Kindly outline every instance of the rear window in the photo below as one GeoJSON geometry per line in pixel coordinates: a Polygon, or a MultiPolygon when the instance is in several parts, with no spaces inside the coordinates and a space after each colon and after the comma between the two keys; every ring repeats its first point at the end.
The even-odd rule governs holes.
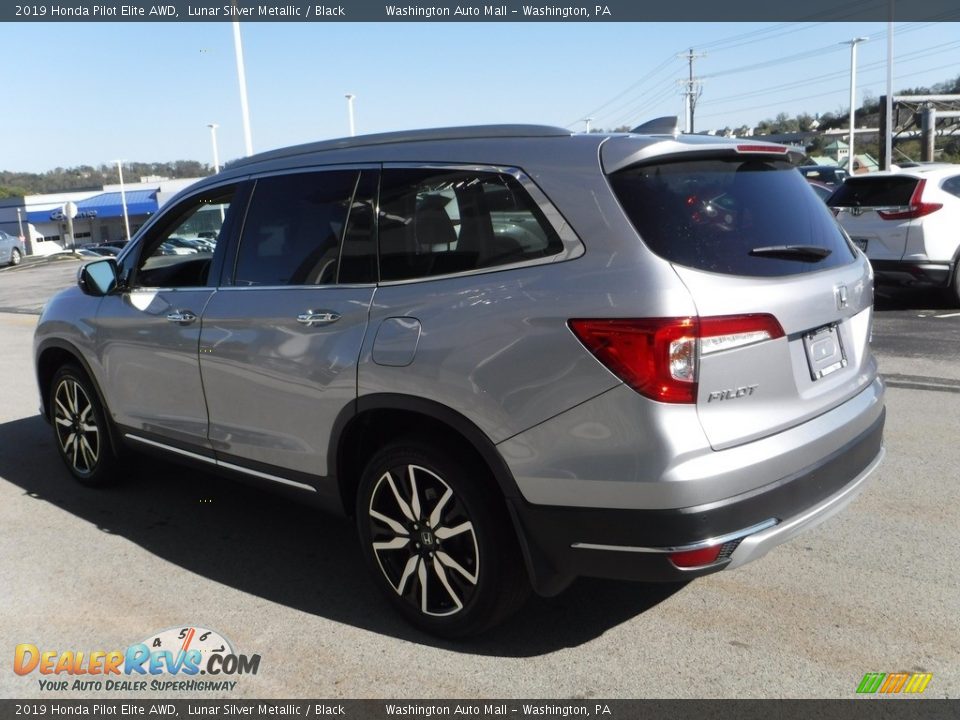
{"type": "Polygon", "coordinates": [[[629,167],[610,176],[611,185],[620,202],[644,242],[656,254],[673,263],[716,273],[763,277],[784,276],[845,265],[856,257],[830,212],[792,165],[785,161],[741,156],[734,158],[703,158],[629,167]]]}
{"type": "Polygon", "coordinates": [[[897,177],[893,176],[883,176],[881,177],[856,177],[848,179],[845,184],[838,189],[830,201],[830,205],[834,207],[862,207],[866,208],[887,207],[898,207],[910,205],[910,200],[918,182],[917,178],[906,176],[897,177]]]}

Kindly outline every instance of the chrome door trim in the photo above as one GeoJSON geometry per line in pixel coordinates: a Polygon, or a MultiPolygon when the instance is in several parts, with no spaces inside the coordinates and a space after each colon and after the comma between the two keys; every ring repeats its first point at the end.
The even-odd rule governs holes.
{"type": "Polygon", "coordinates": [[[124,438],[190,458],[208,463],[215,466],[301,489],[317,492],[314,486],[258,471],[181,449],[135,435],[131,433],[126,433],[124,438]]]}

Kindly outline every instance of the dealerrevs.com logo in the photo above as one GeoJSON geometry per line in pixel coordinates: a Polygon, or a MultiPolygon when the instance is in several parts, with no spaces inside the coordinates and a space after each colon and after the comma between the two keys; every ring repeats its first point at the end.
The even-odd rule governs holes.
{"type": "Polygon", "coordinates": [[[14,672],[21,676],[40,675],[37,680],[42,691],[233,691],[239,682],[232,677],[257,674],[261,658],[259,654],[247,655],[235,653],[231,643],[215,631],[200,627],[190,626],[165,630],[122,649],[108,650],[47,650],[30,643],[17,644],[14,654],[14,672]]]}

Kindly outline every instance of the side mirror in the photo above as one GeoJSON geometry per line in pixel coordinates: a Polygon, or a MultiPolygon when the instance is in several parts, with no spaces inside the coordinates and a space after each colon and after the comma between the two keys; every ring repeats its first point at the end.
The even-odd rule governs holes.
{"type": "Polygon", "coordinates": [[[115,259],[110,258],[91,262],[80,268],[78,275],[78,285],[84,293],[96,297],[108,295],[118,286],[119,274],[119,269],[115,259]]]}

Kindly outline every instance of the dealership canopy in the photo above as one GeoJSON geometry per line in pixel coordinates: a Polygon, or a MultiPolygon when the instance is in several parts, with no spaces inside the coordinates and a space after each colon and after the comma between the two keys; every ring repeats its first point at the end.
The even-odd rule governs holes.
{"type": "MultiPolygon", "coordinates": [[[[120,192],[106,192],[77,202],[77,218],[108,218],[123,217],[123,206],[120,192]]],[[[127,214],[132,216],[150,214],[158,210],[157,191],[153,190],[139,190],[126,193],[127,214]]],[[[27,221],[34,223],[57,221],[63,218],[62,206],[43,210],[27,211],[27,221]]]]}

